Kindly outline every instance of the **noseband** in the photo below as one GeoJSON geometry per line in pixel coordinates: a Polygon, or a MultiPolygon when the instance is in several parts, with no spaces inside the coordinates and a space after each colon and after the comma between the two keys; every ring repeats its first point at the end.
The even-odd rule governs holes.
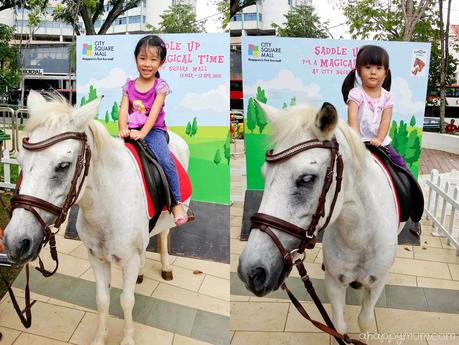
{"type": "Polygon", "coordinates": [[[49,241],[50,247],[51,255],[56,264],[55,268],[51,273],[44,268],[40,258],[40,267],[39,271],[46,277],[55,273],[58,267],[58,263],[56,247],[55,234],[50,228],[50,225],[58,229],[67,217],[68,212],[70,208],[77,200],[88,172],[91,156],[91,152],[87,140],[87,135],[83,132],[65,132],[42,141],[34,143],[30,143],[28,137],[23,139],[23,149],[30,151],[42,151],[62,141],[72,139],[81,141],[81,149],[77,158],[76,167],[69,191],[63,204],[61,207],[55,205],[45,200],[32,196],[20,193],[20,187],[22,180],[22,172],[20,174],[15,194],[11,200],[11,211],[18,208],[22,208],[32,213],[43,228],[43,237],[42,246],[45,246],[49,241]],[[51,223],[47,224],[38,213],[37,208],[50,213],[56,216],[55,220],[51,223]],[[78,178],[82,175],[81,181],[78,186],[78,178]]]}
{"type": "Polygon", "coordinates": [[[284,266],[282,274],[289,274],[294,264],[297,268],[304,285],[322,316],[326,325],[318,321],[312,319],[297,299],[286,286],[285,281],[281,287],[286,291],[290,299],[301,315],[311,322],[319,329],[333,336],[340,345],[349,344],[366,345],[356,339],[350,339],[347,334],[341,334],[337,332],[331,320],[317,295],[303,263],[304,257],[304,250],[314,248],[316,241],[315,231],[321,218],[325,216],[325,204],[327,194],[332,184],[333,180],[335,164],[336,162],[336,183],[335,190],[328,214],[324,223],[319,231],[324,230],[329,223],[336,203],[337,197],[341,189],[341,185],[344,166],[343,160],[339,150],[339,144],[334,136],[331,140],[321,141],[315,139],[303,142],[278,153],[274,154],[272,149],[266,153],[266,163],[273,164],[283,162],[302,152],[312,149],[318,148],[330,150],[331,156],[329,164],[327,168],[322,189],[317,208],[311,219],[309,226],[305,229],[279,218],[263,213],[255,213],[251,218],[251,229],[255,228],[261,230],[269,236],[278,249],[284,261],[284,266]],[[301,240],[300,245],[295,249],[291,251],[287,251],[271,228],[284,232],[301,240]],[[300,257],[296,257],[299,253],[300,257]]]}
{"type": "Polygon", "coordinates": [[[276,154],[271,150],[266,153],[266,163],[273,164],[283,162],[302,152],[316,148],[321,148],[331,150],[331,158],[325,175],[324,182],[318,205],[316,210],[307,229],[304,229],[279,218],[263,213],[255,213],[251,218],[251,229],[256,228],[264,232],[269,235],[278,249],[284,261],[284,269],[289,273],[293,267],[295,254],[303,254],[305,249],[310,249],[314,248],[316,241],[315,231],[320,219],[325,216],[325,203],[327,194],[333,181],[335,163],[336,161],[336,184],[335,191],[328,215],[324,224],[319,231],[324,230],[330,221],[341,186],[342,176],[344,167],[342,158],[339,152],[339,145],[335,137],[330,140],[320,141],[315,139],[300,143],[276,154]],[[290,252],[286,250],[278,238],[270,228],[285,232],[301,240],[299,247],[290,252]]]}

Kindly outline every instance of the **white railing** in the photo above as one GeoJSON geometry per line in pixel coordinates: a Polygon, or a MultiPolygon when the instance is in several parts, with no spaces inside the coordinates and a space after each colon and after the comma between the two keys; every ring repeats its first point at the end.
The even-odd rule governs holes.
{"type": "Polygon", "coordinates": [[[10,153],[8,149],[4,149],[3,152],[2,157],[0,163],[3,165],[4,179],[3,181],[0,181],[0,188],[9,189],[10,189],[14,190],[16,185],[11,180],[11,169],[12,165],[18,165],[18,161],[15,159],[10,158],[10,153]]]}
{"type": "Polygon", "coordinates": [[[432,223],[436,230],[431,234],[434,235],[447,237],[447,243],[454,246],[457,252],[457,256],[459,256],[459,227],[455,227],[455,220],[459,206],[458,196],[459,180],[457,171],[452,171],[449,176],[440,176],[438,170],[433,169],[430,176],[430,180],[426,180],[426,184],[429,188],[428,193],[428,199],[425,206],[425,210],[427,217],[432,223]],[[447,216],[449,216],[449,220],[447,223],[447,216]]]}

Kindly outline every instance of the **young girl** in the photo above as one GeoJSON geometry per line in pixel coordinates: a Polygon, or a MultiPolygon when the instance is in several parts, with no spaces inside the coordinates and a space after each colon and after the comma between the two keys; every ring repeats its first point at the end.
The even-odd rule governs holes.
{"type": "Polygon", "coordinates": [[[166,95],[170,93],[169,85],[160,77],[159,69],[165,61],[167,50],[165,44],[158,36],[148,35],[140,40],[137,44],[134,52],[137,68],[139,75],[137,79],[127,81],[123,88],[123,95],[118,120],[119,136],[123,138],[129,137],[134,140],[143,139],[156,156],[166,175],[174,198],[178,204],[172,207],[172,211],[176,225],[181,225],[187,222],[188,218],[182,206],[177,169],[169,151],[167,140],[168,135],[165,120],[164,104],[166,95]]]}
{"type": "Polygon", "coordinates": [[[394,162],[399,165],[407,169],[406,165],[403,159],[394,149],[390,144],[391,140],[388,134],[391,122],[393,102],[392,96],[390,92],[391,80],[391,76],[389,66],[389,57],[386,50],[378,46],[371,45],[367,45],[360,48],[356,60],[356,68],[348,74],[343,83],[342,88],[343,97],[348,106],[348,124],[359,133],[364,141],[369,141],[371,145],[380,146],[384,146],[394,162]]]}

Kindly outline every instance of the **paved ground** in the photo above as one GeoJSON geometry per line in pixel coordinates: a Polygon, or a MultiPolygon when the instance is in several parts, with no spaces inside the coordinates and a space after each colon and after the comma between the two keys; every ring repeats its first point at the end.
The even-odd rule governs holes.
{"type": "MultiPolygon", "coordinates": [[[[423,233],[420,247],[408,246],[399,246],[396,260],[390,271],[385,290],[375,309],[375,321],[371,330],[380,334],[389,334],[404,333],[412,336],[411,340],[405,340],[397,344],[435,345],[459,345],[459,258],[453,248],[447,244],[446,239],[430,236],[432,228],[427,220],[422,219],[423,233]],[[418,333],[447,333],[455,334],[448,340],[444,339],[445,335],[432,336],[429,340],[419,338],[418,333]]],[[[239,238],[243,209],[243,192],[245,185],[245,158],[241,155],[232,161],[231,189],[233,204],[231,208],[231,247],[231,344],[236,345],[280,344],[285,345],[310,344],[317,345],[334,343],[328,336],[320,332],[301,317],[282,291],[263,298],[258,298],[248,292],[238,278],[236,271],[239,256],[245,245],[239,238]]],[[[453,167],[459,171],[459,157],[432,150],[422,150],[421,173],[427,175],[434,166],[442,172],[450,171],[453,167]]],[[[307,253],[307,269],[314,282],[319,294],[327,301],[323,285],[324,274],[321,269],[322,257],[321,244],[307,253]]],[[[347,296],[346,317],[350,333],[358,333],[357,317],[359,310],[359,294],[352,290],[347,296]]],[[[288,281],[289,287],[298,292],[297,297],[306,296],[295,269],[288,281]]],[[[313,305],[306,297],[302,302],[313,317],[320,318],[313,305]]],[[[397,343],[393,337],[391,342],[372,339],[368,344],[397,343]]],[[[326,308],[330,311],[330,305],[326,303],[326,308]]]]}

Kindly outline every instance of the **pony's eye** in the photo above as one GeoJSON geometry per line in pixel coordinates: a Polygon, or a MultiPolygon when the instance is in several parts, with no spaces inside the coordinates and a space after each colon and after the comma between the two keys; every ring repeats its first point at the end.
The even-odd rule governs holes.
{"type": "Polygon", "coordinates": [[[54,170],[55,170],[56,173],[62,173],[67,171],[71,164],[70,162],[62,162],[57,165],[54,170]]]}
{"type": "Polygon", "coordinates": [[[296,180],[296,186],[299,187],[304,187],[308,186],[312,183],[313,183],[315,179],[315,175],[306,174],[299,176],[296,180]]]}

